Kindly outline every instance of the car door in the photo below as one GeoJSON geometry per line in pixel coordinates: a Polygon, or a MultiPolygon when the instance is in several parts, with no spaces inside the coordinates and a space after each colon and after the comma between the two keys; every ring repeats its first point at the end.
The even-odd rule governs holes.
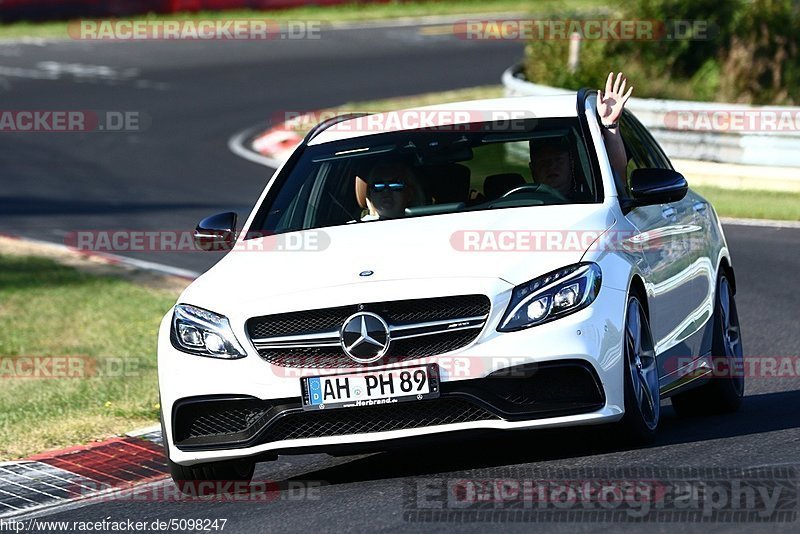
{"type": "MultiPolygon", "coordinates": [[[[677,339],[688,347],[689,353],[679,355],[697,357],[706,352],[703,346],[705,327],[709,324],[713,310],[713,301],[715,288],[714,265],[711,259],[713,255],[709,247],[713,241],[712,236],[713,231],[707,201],[689,189],[683,200],[670,204],[676,208],[680,226],[676,229],[681,232],[683,255],[678,262],[681,267],[688,263],[682,271],[681,276],[689,279],[691,289],[684,304],[685,317],[677,334],[677,339]]],[[[641,135],[647,146],[656,165],[662,168],[674,169],[671,162],[650,133],[639,124],[641,135]]]]}
{"type": "MultiPolygon", "coordinates": [[[[690,245],[690,235],[694,221],[694,211],[685,199],[677,202],[655,205],[634,207],[626,216],[637,229],[643,248],[643,253],[649,272],[646,280],[651,327],[658,355],[659,377],[668,383],[667,375],[674,371],[678,363],[694,357],[696,349],[689,317],[697,306],[696,289],[691,268],[694,261],[690,245]]],[[[621,120],[621,132],[629,158],[628,175],[636,168],[672,168],[669,161],[649,134],[633,115],[626,112],[621,120]]]]}
{"type": "MultiPolygon", "coordinates": [[[[719,242],[718,229],[712,216],[712,210],[707,200],[690,188],[684,198],[680,202],[681,210],[690,215],[683,221],[687,225],[684,229],[688,247],[687,252],[693,263],[692,290],[693,299],[690,305],[690,315],[694,322],[688,326],[693,333],[690,339],[690,344],[693,349],[693,355],[699,356],[711,351],[710,336],[705,335],[705,330],[710,328],[716,288],[716,263],[717,251],[713,244],[719,242]]],[[[645,129],[645,135],[649,140],[652,148],[669,168],[674,168],[662,148],[645,129]]]]}

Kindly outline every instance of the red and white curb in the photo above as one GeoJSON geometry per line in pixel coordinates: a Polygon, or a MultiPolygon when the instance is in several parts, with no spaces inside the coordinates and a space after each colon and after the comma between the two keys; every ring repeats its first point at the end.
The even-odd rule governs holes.
{"type": "Polygon", "coordinates": [[[0,518],[10,518],[45,508],[49,508],[89,499],[107,493],[166,478],[168,473],[162,446],[160,430],[153,428],[139,435],[114,438],[102,442],[36,455],[24,460],[0,463],[0,518]]]}
{"type": "Polygon", "coordinates": [[[300,143],[303,139],[298,133],[284,129],[280,126],[268,130],[255,138],[251,143],[252,148],[261,155],[270,156],[279,160],[285,160],[300,143]]]}
{"type": "Polygon", "coordinates": [[[257,126],[247,129],[232,136],[228,142],[229,149],[235,154],[252,162],[275,169],[279,168],[288,158],[294,150],[302,141],[303,137],[289,128],[284,122],[264,130],[262,126],[257,126]]]}

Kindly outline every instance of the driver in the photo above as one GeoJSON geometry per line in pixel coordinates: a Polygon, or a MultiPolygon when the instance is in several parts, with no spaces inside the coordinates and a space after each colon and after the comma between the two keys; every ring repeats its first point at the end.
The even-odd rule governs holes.
{"type": "Polygon", "coordinates": [[[567,138],[562,138],[543,140],[531,140],[529,144],[531,159],[529,165],[534,183],[549,186],[557,191],[566,198],[571,198],[575,196],[577,184],[574,165],[576,159],[569,149],[569,142],[567,138]]]}
{"type": "Polygon", "coordinates": [[[410,168],[403,161],[391,160],[378,162],[368,173],[366,180],[358,177],[356,182],[357,196],[359,195],[359,188],[366,188],[366,205],[368,212],[361,220],[391,219],[403,217],[405,213],[405,208],[411,205],[415,195],[415,179],[410,168]]]}

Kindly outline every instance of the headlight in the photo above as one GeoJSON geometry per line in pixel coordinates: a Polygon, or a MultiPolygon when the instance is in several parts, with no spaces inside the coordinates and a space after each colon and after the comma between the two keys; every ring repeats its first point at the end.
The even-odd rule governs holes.
{"type": "Polygon", "coordinates": [[[174,308],[170,338],[173,346],[177,349],[191,354],[224,359],[234,359],[246,357],[246,353],[237,340],[226,317],[194,306],[179,304],[174,308]]]}
{"type": "Polygon", "coordinates": [[[498,329],[503,332],[514,331],[544,323],[575,312],[587,306],[594,301],[600,289],[601,281],[601,271],[598,265],[593,263],[583,263],[566,267],[530,281],[513,289],[511,301],[498,329]]]}

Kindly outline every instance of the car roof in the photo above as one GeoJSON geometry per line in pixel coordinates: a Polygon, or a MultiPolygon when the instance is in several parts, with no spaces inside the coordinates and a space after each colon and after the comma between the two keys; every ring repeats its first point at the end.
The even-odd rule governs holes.
{"type": "Polygon", "coordinates": [[[309,141],[307,145],[318,145],[335,141],[364,137],[375,134],[409,130],[427,126],[445,126],[497,120],[527,118],[577,117],[576,92],[557,95],[513,97],[475,100],[404,109],[343,120],[334,124],[318,133],[309,141]]]}

